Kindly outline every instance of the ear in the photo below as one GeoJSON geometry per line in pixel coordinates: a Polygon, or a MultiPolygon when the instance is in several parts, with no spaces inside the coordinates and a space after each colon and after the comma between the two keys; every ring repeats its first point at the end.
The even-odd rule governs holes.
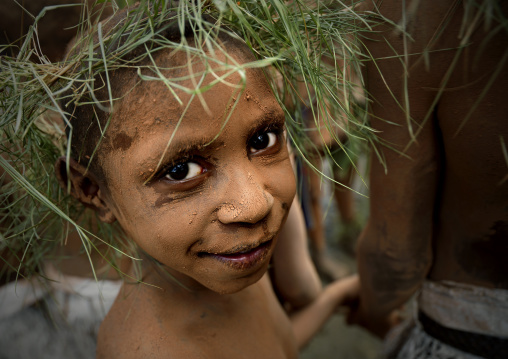
{"type": "Polygon", "coordinates": [[[60,185],[72,195],[86,206],[96,211],[101,221],[108,223],[113,223],[116,219],[113,213],[107,204],[104,199],[104,194],[100,187],[99,182],[95,176],[82,165],[73,159],[63,156],[56,161],[55,168],[56,175],[60,185]],[[67,169],[67,164],[69,168],[67,169]]]}

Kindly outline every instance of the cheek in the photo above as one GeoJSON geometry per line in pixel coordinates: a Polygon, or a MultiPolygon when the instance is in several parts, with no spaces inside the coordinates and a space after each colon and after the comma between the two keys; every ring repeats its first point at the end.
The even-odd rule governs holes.
{"type": "Polygon", "coordinates": [[[179,253],[186,253],[189,247],[195,243],[200,241],[207,226],[210,221],[207,214],[211,212],[208,196],[199,195],[193,197],[166,202],[157,206],[153,198],[140,200],[142,204],[146,202],[150,205],[129,208],[121,224],[123,228],[124,224],[130,228],[129,233],[135,242],[151,255],[158,259],[169,255],[173,256],[179,253]]]}
{"type": "MultiPolygon", "coordinates": [[[[200,233],[199,222],[195,215],[186,211],[175,209],[163,208],[147,216],[138,215],[133,221],[127,222],[126,226],[129,228],[128,233],[135,243],[148,254],[167,266],[177,269],[183,266],[182,261],[184,259],[189,247],[200,238],[199,233],[200,233]]],[[[121,222],[122,227],[125,225],[121,222]]]]}
{"type": "Polygon", "coordinates": [[[285,205],[290,206],[293,200],[296,193],[296,180],[294,174],[293,169],[289,160],[282,163],[274,168],[270,172],[270,189],[272,187],[273,195],[279,198],[284,206],[285,205]]]}

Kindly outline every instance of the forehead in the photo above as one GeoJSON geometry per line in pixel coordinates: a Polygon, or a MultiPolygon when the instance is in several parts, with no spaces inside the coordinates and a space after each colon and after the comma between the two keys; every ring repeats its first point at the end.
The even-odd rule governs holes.
{"type": "Polygon", "coordinates": [[[160,70],[171,81],[176,78],[187,78],[177,84],[193,90],[198,86],[204,88],[211,86],[207,91],[191,94],[179,89],[173,89],[178,99],[163,81],[141,81],[115,105],[108,137],[111,149],[125,150],[134,141],[153,131],[165,132],[176,127],[181,119],[178,132],[180,136],[189,131],[213,130],[220,131],[224,122],[232,112],[242,112],[251,118],[272,117],[282,117],[283,113],[270,88],[262,71],[258,69],[246,69],[243,78],[239,73],[223,70],[223,63],[242,63],[253,60],[237,49],[232,49],[227,55],[217,52],[217,61],[209,61],[206,65],[202,60],[193,59],[189,67],[188,58],[184,53],[172,54],[162,52],[156,58],[157,65],[166,66],[169,62],[177,66],[170,70],[160,70]],[[208,66],[209,73],[203,76],[208,66]],[[172,61],[167,60],[171,55],[172,61]],[[194,77],[188,78],[190,74],[194,77]]]}

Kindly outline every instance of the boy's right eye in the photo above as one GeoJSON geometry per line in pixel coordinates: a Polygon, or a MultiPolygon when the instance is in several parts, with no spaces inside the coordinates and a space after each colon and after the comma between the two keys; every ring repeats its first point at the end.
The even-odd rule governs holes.
{"type": "Polygon", "coordinates": [[[190,161],[185,161],[187,162],[182,162],[168,168],[164,177],[172,181],[182,181],[189,180],[202,174],[206,172],[205,168],[196,162],[190,161]]]}

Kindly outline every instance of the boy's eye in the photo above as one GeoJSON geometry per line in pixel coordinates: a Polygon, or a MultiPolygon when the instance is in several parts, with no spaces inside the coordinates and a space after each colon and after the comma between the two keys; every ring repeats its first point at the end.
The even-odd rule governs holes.
{"type": "Polygon", "coordinates": [[[166,172],[165,177],[170,180],[174,181],[178,181],[187,180],[197,176],[207,171],[202,166],[195,162],[187,161],[188,162],[183,162],[169,168],[166,172]]]}
{"type": "Polygon", "coordinates": [[[277,143],[277,134],[273,132],[262,131],[255,134],[249,141],[249,149],[250,153],[255,153],[262,150],[269,148],[273,146],[277,143]]]}

